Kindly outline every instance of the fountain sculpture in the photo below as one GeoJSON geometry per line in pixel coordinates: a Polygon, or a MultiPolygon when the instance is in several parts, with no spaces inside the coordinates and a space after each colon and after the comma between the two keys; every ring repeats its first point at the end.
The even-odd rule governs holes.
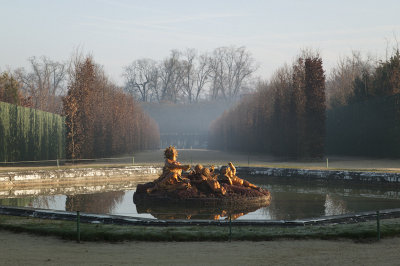
{"type": "Polygon", "coordinates": [[[236,167],[230,162],[227,167],[222,167],[219,172],[212,166],[208,168],[198,164],[193,169],[188,165],[182,165],[177,160],[178,152],[172,145],[164,150],[165,162],[161,176],[152,182],[138,185],[134,197],[134,202],[139,213],[144,212],[150,212],[156,217],[165,219],[206,217],[216,219],[228,215],[235,218],[264,206],[268,206],[270,202],[270,194],[268,190],[264,189],[236,176],[236,167]]]}

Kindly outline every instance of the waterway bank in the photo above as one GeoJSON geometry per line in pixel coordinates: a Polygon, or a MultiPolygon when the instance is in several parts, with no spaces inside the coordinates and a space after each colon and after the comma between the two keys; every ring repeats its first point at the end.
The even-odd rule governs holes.
{"type": "MultiPolygon", "coordinates": [[[[68,184],[109,184],[126,181],[147,182],[156,178],[163,169],[159,166],[136,165],[134,166],[115,166],[99,167],[93,168],[89,166],[82,168],[48,169],[38,169],[6,171],[0,172],[0,191],[11,191],[13,188],[29,190],[39,187],[47,186],[53,190],[68,184]]],[[[321,180],[331,182],[348,182],[385,185],[385,184],[400,185],[400,173],[391,171],[351,170],[312,169],[302,168],[257,167],[257,166],[243,167],[237,167],[238,176],[245,178],[251,176],[258,176],[284,178],[294,178],[308,180],[321,180]]],[[[25,194],[22,192],[17,194],[25,194]]]]}
{"type": "Polygon", "coordinates": [[[145,177],[147,179],[157,177],[161,169],[160,167],[148,166],[123,166],[93,167],[87,166],[84,168],[77,168],[43,169],[39,168],[35,169],[23,170],[4,171],[0,172],[0,187],[26,187],[33,188],[37,186],[50,185],[54,185],[86,183],[100,183],[117,182],[127,180],[136,180],[145,177]]]}
{"type": "Polygon", "coordinates": [[[308,180],[313,179],[333,182],[335,181],[373,184],[395,184],[400,185],[400,173],[396,172],[376,171],[372,171],[367,169],[362,171],[358,170],[341,170],[319,169],[293,168],[262,167],[237,167],[237,172],[239,176],[251,176],[255,175],[273,177],[292,178],[296,178],[308,180]]]}

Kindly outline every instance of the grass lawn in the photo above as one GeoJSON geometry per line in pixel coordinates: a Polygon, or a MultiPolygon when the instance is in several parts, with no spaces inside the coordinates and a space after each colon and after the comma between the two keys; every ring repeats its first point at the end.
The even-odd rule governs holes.
{"type": "MultiPolygon", "coordinates": [[[[116,241],[135,240],[148,241],[225,241],[230,239],[230,231],[228,226],[139,226],[96,224],[92,224],[80,223],[80,239],[83,241],[116,241]]],[[[231,240],[246,240],[255,241],[284,239],[350,239],[364,241],[369,241],[377,239],[377,225],[375,221],[352,224],[339,224],[316,226],[295,226],[291,227],[269,226],[238,226],[232,225],[231,234],[231,240]]],[[[26,217],[21,217],[0,215],[0,229],[10,230],[14,232],[24,232],[42,235],[50,235],[72,240],[77,239],[77,223],[73,221],[52,220],[26,217]]],[[[381,220],[380,230],[381,238],[389,237],[400,236],[400,219],[388,219],[386,220],[381,220]]]]}

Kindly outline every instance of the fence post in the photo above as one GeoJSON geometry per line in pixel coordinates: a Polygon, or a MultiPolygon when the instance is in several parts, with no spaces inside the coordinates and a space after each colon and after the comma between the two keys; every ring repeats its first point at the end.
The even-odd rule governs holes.
{"type": "Polygon", "coordinates": [[[329,168],[329,161],[327,157],[326,160],[326,168],[329,168]]]}
{"type": "Polygon", "coordinates": [[[57,159],[57,166],[59,169],[59,159],[57,159]]]}
{"type": "Polygon", "coordinates": [[[377,239],[379,242],[380,238],[380,213],[379,211],[375,212],[377,213],[377,239]]]}
{"type": "Polygon", "coordinates": [[[80,213],[81,212],[77,211],[77,242],[80,243],[80,213]]]}
{"type": "Polygon", "coordinates": [[[133,155],[132,157],[132,164],[133,166],[135,162],[134,157],[133,155]]]}
{"type": "Polygon", "coordinates": [[[232,225],[231,214],[229,214],[229,242],[231,242],[232,236],[232,225]]]}

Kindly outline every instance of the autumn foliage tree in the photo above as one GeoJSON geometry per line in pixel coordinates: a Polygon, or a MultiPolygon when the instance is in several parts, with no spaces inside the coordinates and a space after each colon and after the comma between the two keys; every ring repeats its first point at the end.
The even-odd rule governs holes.
{"type": "Polygon", "coordinates": [[[64,111],[66,117],[67,137],[67,156],[74,159],[83,158],[92,158],[133,152],[135,150],[157,148],[159,144],[159,132],[157,124],[150,117],[144,113],[138,104],[134,100],[132,96],[127,95],[119,88],[109,81],[101,67],[95,64],[91,57],[87,57],[83,60],[76,60],[71,71],[67,97],[63,99],[64,111]]]}
{"type": "Polygon", "coordinates": [[[25,97],[21,89],[21,85],[10,73],[4,72],[0,75],[0,101],[9,103],[26,107],[31,107],[31,98],[29,97],[25,97]]]}

